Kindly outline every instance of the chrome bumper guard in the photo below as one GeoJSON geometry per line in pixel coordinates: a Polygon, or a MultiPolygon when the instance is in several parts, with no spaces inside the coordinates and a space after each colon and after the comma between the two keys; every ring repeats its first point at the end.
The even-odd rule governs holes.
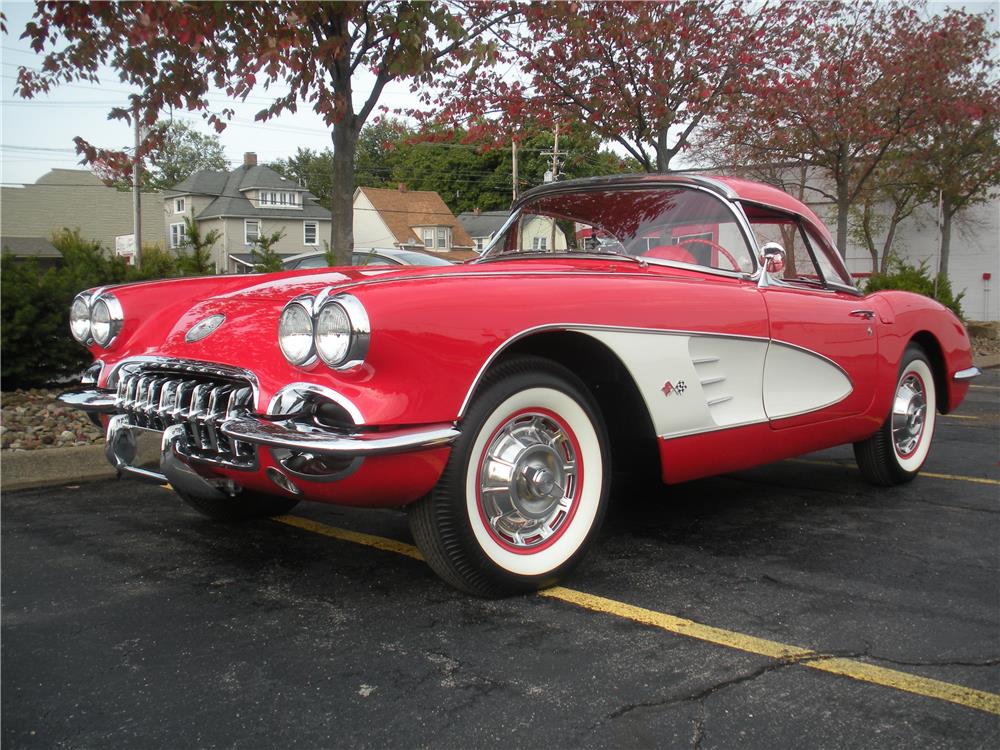
{"type": "Polygon", "coordinates": [[[973,366],[957,372],[953,375],[953,380],[960,381],[970,380],[980,376],[982,374],[980,368],[973,366]]]}

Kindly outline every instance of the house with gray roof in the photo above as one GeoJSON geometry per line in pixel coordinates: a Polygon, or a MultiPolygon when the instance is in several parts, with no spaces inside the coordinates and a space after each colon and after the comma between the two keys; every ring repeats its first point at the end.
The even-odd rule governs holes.
{"type": "Polygon", "coordinates": [[[229,172],[199,171],[164,193],[164,212],[167,246],[175,250],[183,248],[185,241],[185,217],[194,219],[203,236],[216,229],[221,235],[212,250],[214,261],[218,272],[244,272],[252,269],[251,252],[259,237],[283,231],[285,236],[273,247],[281,256],[289,256],[309,251],[322,251],[331,230],[331,216],[305,188],[285,178],[270,168],[258,165],[256,154],[246,153],[243,165],[229,172]]]}
{"type": "Polygon", "coordinates": [[[509,215],[509,211],[481,211],[477,208],[475,211],[462,213],[458,215],[458,220],[472,239],[475,251],[480,252],[487,246],[494,235],[501,227],[509,215]]]}

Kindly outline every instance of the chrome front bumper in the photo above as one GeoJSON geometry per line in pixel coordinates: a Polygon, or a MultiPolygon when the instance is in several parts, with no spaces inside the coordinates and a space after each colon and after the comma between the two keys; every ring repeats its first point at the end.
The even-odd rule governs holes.
{"type": "MultiPolygon", "coordinates": [[[[122,476],[160,484],[168,482],[177,489],[198,496],[221,496],[235,494],[240,489],[232,480],[212,478],[212,466],[227,467],[227,462],[195,455],[182,424],[169,425],[162,431],[159,472],[135,466],[137,454],[137,435],[142,432],[159,432],[132,423],[128,414],[119,413],[115,393],[93,389],[64,393],[58,400],[92,414],[105,414],[111,416],[107,427],[106,456],[122,476]]],[[[448,424],[372,432],[337,433],[315,425],[292,421],[268,421],[245,415],[222,420],[214,427],[227,438],[244,443],[301,454],[351,459],[439,447],[452,443],[461,433],[453,426],[448,424]]],[[[254,467],[239,466],[243,471],[254,467]]]]}

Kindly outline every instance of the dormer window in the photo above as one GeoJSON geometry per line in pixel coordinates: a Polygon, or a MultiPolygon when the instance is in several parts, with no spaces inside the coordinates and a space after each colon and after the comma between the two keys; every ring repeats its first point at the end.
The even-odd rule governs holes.
{"type": "Polygon", "coordinates": [[[290,191],[283,191],[261,190],[259,193],[259,204],[261,207],[282,208],[300,208],[298,193],[290,191]]]}

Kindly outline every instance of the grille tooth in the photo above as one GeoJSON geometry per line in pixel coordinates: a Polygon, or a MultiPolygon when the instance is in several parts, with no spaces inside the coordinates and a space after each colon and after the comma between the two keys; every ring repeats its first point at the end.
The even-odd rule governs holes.
{"type": "Polygon", "coordinates": [[[243,382],[230,380],[219,375],[203,376],[198,372],[143,368],[145,369],[122,373],[116,392],[116,410],[127,415],[134,426],[162,431],[172,424],[182,424],[186,429],[188,448],[198,459],[223,461],[230,465],[251,466],[255,460],[255,450],[252,445],[228,439],[219,429],[219,424],[231,417],[248,412],[252,408],[253,390],[243,382]]]}

